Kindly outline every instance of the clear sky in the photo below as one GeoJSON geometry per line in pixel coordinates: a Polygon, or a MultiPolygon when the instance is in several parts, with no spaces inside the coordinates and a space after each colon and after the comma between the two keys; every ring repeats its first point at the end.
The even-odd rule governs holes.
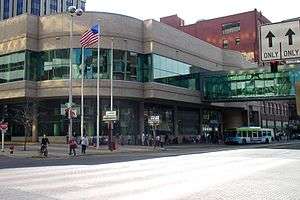
{"type": "Polygon", "coordinates": [[[265,16],[273,22],[276,22],[295,17],[300,17],[300,0],[289,0],[285,1],[273,0],[204,0],[152,0],[148,1],[144,0],[87,0],[87,11],[97,11],[117,13],[126,15],[142,19],[154,19],[159,20],[160,17],[176,14],[185,20],[186,24],[190,24],[202,19],[208,19],[253,10],[256,8],[258,11],[262,11],[263,15],[265,16]]]}

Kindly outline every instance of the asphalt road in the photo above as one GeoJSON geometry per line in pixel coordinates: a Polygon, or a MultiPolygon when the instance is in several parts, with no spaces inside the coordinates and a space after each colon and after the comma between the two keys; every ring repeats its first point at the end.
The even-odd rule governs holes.
{"type": "Polygon", "coordinates": [[[100,156],[80,157],[72,159],[58,160],[36,160],[26,159],[27,163],[23,169],[20,163],[26,160],[8,160],[1,162],[9,165],[16,161],[17,168],[11,166],[0,170],[0,199],[6,200],[11,199],[28,199],[33,200],[53,199],[74,200],[78,199],[125,200],[156,199],[160,200],[227,199],[265,199],[300,200],[300,148],[298,144],[282,145],[260,148],[233,146],[226,149],[214,149],[180,148],[175,147],[168,150],[144,155],[138,154],[127,155],[127,154],[100,156]]]}

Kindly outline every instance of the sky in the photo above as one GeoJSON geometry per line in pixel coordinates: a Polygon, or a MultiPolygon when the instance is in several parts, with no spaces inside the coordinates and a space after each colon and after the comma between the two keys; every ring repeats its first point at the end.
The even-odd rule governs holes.
{"type": "Polygon", "coordinates": [[[244,12],[254,10],[255,8],[268,18],[272,22],[277,22],[291,18],[300,17],[300,0],[294,0],[283,1],[275,0],[247,0],[249,1],[241,0],[153,0],[149,1],[143,0],[108,0],[104,1],[100,0],[87,0],[87,11],[95,11],[108,12],[122,14],[144,20],[147,19],[155,19],[159,21],[160,17],[176,14],[180,17],[185,20],[185,24],[189,24],[194,23],[199,20],[208,19],[244,12]]]}

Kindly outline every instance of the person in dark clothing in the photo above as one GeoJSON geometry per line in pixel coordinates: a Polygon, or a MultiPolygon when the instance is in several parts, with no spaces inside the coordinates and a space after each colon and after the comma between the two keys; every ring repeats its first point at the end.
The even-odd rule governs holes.
{"type": "Polygon", "coordinates": [[[41,154],[43,154],[46,158],[48,155],[48,149],[47,148],[48,144],[50,144],[49,140],[45,134],[44,134],[42,139],[41,142],[41,149],[40,150],[41,154]]]}

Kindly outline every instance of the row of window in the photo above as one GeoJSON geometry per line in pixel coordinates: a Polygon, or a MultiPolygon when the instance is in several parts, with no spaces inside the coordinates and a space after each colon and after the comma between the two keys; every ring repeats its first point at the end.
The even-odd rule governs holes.
{"type": "MultiPolygon", "coordinates": [[[[196,73],[203,71],[200,67],[191,66],[191,65],[168,58],[153,54],[144,55],[133,52],[118,50],[113,50],[113,76],[115,80],[122,80],[144,82],[149,82],[153,81],[187,88],[195,90],[199,88],[199,78],[196,73]]],[[[60,49],[41,52],[35,52],[29,51],[0,56],[0,83],[10,82],[20,80],[30,80],[34,81],[68,79],[69,75],[69,49],[60,49]]],[[[81,49],[74,49],[73,60],[73,79],[80,79],[83,74],[85,79],[97,79],[98,74],[97,71],[97,49],[85,49],[84,58],[85,69],[83,73],[81,66],[82,56],[81,49]]],[[[99,74],[101,79],[110,79],[111,57],[111,50],[107,49],[101,49],[100,54],[100,70],[99,74]]]]}
{"type": "Polygon", "coordinates": [[[288,105],[279,104],[273,103],[265,103],[261,109],[262,113],[266,114],[281,115],[288,115],[288,105]]]}
{"type": "MultiPolygon", "coordinates": [[[[226,39],[224,39],[223,42],[223,47],[224,49],[228,49],[229,47],[229,41],[226,39]]],[[[240,42],[240,38],[236,37],[238,38],[235,38],[235,45],[238,46],[239,46],[241,41],[240,42]]]]}
{"type": "Polygon", "coordinates": [[[272,136],[271,133],[271,131],[256,131],[258,132],[254,131],[239,131],[241,132],[237,132],[237,137],[261,137],[272,136]]]}
{"type": "Polygon", "coordinates": [[[7,19],[12,16],[14,16],[14,11],[16,11],[16,15],[20,15],[24,13],[24,11],[28,13],[29,7],[30,6],[31,13],[31,14],[39,16],[41,15],[41,11],[45,16],[47,13],[48,3],[49,5],[49,12],[50,14],[60,12],[65,12],[68,7],[73,5],[77,7],[81,6],[80,7],[84,10],[85,10],[85,1],[81,0],[31,0],[31,5],[30,5],[29,4],[29,0],[4,0],[3,3],[3,8],[1,8],[1,4],[0,7],[0,14],[2,9],[4,10],[3,11],[3,19],[7,19]],[[66,4],[65,8],[63,7],[64,3],[66,3],[66,4]],[[59,4],[61,5],[59,11],[59,4]],[[42,8],[42,2],[43,4],[43,11],[42,8]],[[16,3],[16,9],[15,6],[15,1],[16,3]]]}
{"type": "Polygon", "coordinates": [[[232,22],[234,23],[230,23],[224,24],[222,26],[222,32],[224,35],[229,34],[235,32],[239,32],[240,30],[240,22],[232,22]]]}

